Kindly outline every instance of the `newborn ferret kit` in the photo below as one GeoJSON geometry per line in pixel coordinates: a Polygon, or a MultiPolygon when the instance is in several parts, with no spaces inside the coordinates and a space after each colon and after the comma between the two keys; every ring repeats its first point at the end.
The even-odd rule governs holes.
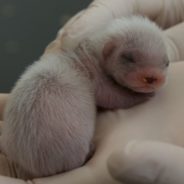
{"type": "Polygon", "coordinates": [[[128,108],[147,100],[152,96],[154,92],[164,84],[167,68],[169,63],[167,55],[162,31],[152,22],[145,18],[133,16],[135,17],[116,19],[99,31],[75,44],[73,49],[64,50],[59,53],[49,53],[42,56],[39,61],[34,62],[23,74],[17,82],[12,91],[4,113],[4,123],[0,142],[2,151],[7,155],[9,159],[25,171],[27,178],[32,178],[53,175],[57,173],[61,173],[79,167],[84,164],[91,151],[92,138],[94,134],[96,113],[96,106],[107,109],[128,108]]]}

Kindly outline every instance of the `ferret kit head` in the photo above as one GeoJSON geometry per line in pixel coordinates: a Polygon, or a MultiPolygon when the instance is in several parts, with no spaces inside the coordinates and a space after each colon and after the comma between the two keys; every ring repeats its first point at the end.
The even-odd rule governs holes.
{"type": "Polygon", "coordinates": [[[95,48],[100,56],[102,61],[101,64],[105,71],[115,82],[128,88],[136,92],[147,93],[153,92],[160,88],[164,84],[166,76],[166,72],[169,64],[169,62],[164,41],[162,30],[154,23],[145,18],[136,16],[136,17],[117,19],[110,24],[110,26],[108,25],[107,29],[99,33],[93,40],[95,48]]]}

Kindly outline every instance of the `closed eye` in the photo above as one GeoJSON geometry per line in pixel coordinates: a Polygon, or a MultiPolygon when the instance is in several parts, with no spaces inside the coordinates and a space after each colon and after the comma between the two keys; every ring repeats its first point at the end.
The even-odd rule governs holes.
{"type": "Polygon", "coordinates": [[[135,61],[132,53],[123,53],[121,56],[121,58],[127,62],[131,63],[135,63],[135,61]]]}
{"type": "Polygon", "coordinates": [[[168,58],[167,60],[166,58],[165,65],[167,67],[168,67],[170,63],[168,58]]]}
{"type": "Polygon", "coordinates": [[[170,66],[169,65],[169,61],[167,62],[166,63],[166,67],[170,66]]]}

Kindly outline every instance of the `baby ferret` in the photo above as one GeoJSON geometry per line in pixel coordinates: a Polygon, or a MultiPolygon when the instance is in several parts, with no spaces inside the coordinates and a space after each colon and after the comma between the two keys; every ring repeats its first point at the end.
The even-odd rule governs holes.
{"type": "Polygon", "coordinates": [[[1,137],[1,147],[3,151],[8,157],[12,161],[18,165],[27,173],[26,177],[31,178],[47,176],[77,168],[83,164],[90,152],[90,146],[94,132],[96,111],[95,105],[110,109],[119,108],[127,108],[139,103],[149,98],[151,93],[158,89],[164,83],[168,62],[162,31],[153,23],[144,18],[138,17],[132,17],[115,20],[98,33],[94,33],[90,38],[80,42],[73,50],[60,51],[62,53],[51,53],[43,55],[40,59],[27,69],[18,81],[12,91],[4,113],[4,124],[1,137]]]}
{"type": "Polygon", "coordinates": [[[94,81],[96,101],[99,106],[106,108],[127,108],[140,103],[150,98],[153,94],[156,91],[165,84],[167,70],[169,63],[164,36],[161,29],[152,22],[145,18],[136,16],[128,18],[117,19],[101,31],[96,33],[77,47],[80,56],[88,55],[83,59],[83,63],[90,65],[90,61],[91,59],[94,67],[90,67],[90,72],[93,73],[93,81],[94,81]],[[92,56],[95,58],[92,61],[92,56]]]}

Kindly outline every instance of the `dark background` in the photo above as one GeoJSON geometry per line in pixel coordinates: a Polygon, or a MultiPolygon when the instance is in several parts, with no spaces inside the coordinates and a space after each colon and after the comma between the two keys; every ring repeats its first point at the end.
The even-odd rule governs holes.
{"type": "Polygon", "coordinates": [[[62,26],[66,21],[70,17],[76,13],[80,10],[86,7],[92,0],[0,0],[0,93],[5,92],[9,92],[20,75],[28,65],[39,58],[50,41],[52,41],[55,37],[57,32],[62,26]]]}

